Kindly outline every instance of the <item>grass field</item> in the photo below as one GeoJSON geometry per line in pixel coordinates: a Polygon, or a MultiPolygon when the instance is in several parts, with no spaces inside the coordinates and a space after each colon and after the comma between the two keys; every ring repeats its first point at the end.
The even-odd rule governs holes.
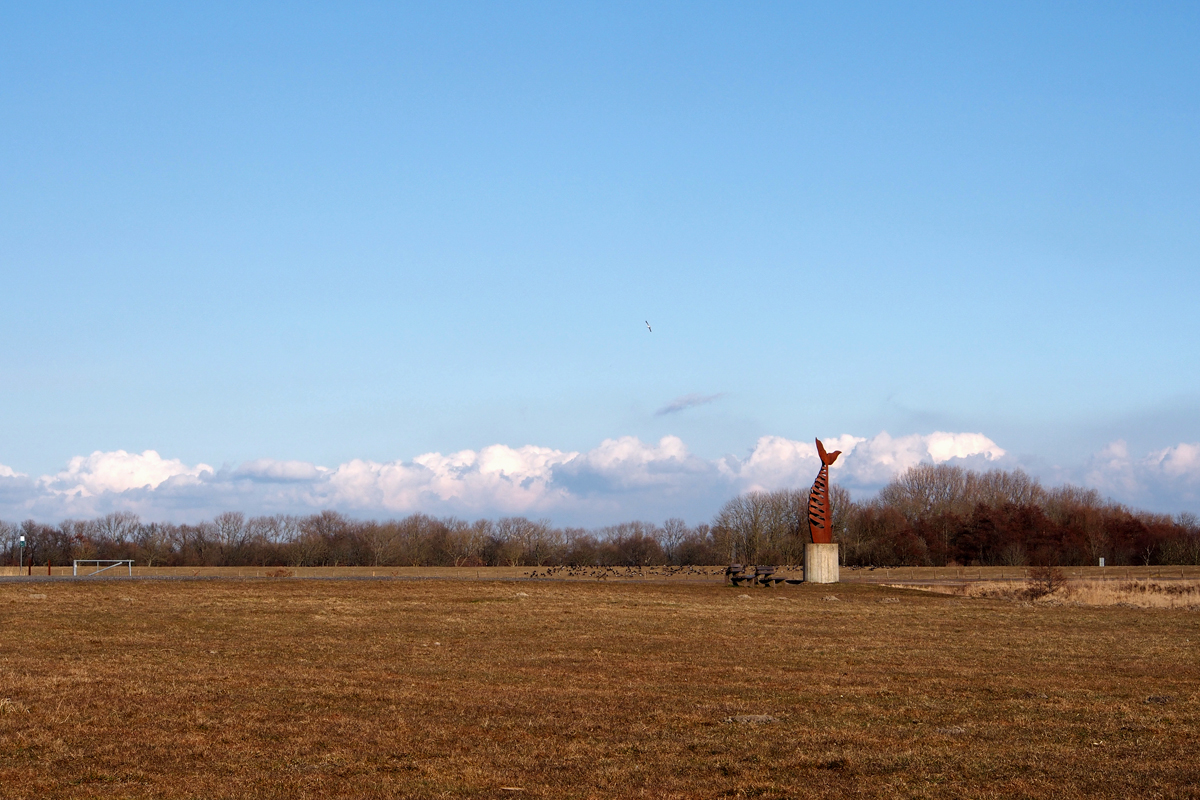
{"type": "Polygon", "coordinates": [[[8,582],[0,584],[0,791],[2,797],[940,797],[1200,797],[1200,612],[1179,610],[1054,606],[943,595],[865,584],[734,589],[709,581],[333,581],[248,577],[242,580],[8,582]]]}

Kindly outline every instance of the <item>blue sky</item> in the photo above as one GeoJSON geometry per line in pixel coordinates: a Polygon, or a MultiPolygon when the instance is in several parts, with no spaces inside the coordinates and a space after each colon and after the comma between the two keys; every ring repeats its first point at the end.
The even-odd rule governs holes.
{"type": "MultiPolygon", "coordinates": [[[[544,478],[554,504],[512,505],[498,495],[422,490],[405,506],[366,500],[350,508],[366,515],[427,506],[447,513],[524,511],[586,521],[657,514],[702,518],[736,489],[812,480],[801,471],[712,483],[722,464],[752,462],[766,437],[809,443],[814,436],[889,437],[978,434],[992,443],[960,456],[1096,486],[1129,503],[1167,510],[1200,509],[1200,383],[1200,101],[1200,9],[1191,4],[932,5],[537,4],[0,4],[0,249],[0,482],[0,516],[47,515],[131,505],[151,516],[201,514],[240,501],[251,510],[347,502],[321,492],[221,494],[200,475],[259,475],[246,464],[409,465],[424,455],[529,448],[598,458],[632,436],[643,463],[694,463],[676,494],[632,492],[611,474],[590,507],[563,473],[544,478]],[[106,489],[63,490],[72,459],[150,451],[204,485],[165,505],[136,480],[159,462],[145,459],[106,489]]],[[[530,464],[503,474],[520,486],[530,464]]]]}

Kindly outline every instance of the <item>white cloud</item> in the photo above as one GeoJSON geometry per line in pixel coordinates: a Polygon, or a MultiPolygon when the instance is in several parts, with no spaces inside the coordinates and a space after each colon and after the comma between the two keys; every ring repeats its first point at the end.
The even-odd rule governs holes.
{"type": "MultiPolygon", "coordinates": [[[[744,456],[709,460],[693,454],[679,437],[667,436],[654,443],[627,436],[605,440],[585,453],[530,445],[516,448],[500,444],[447,454],[429,452],[407,461],[379,462],[357,459],[329,468],[302,461],[258,459],[224,470],[162,457],[157,453],[99,452],[71,459],[64,471],[34,479],[0,466],[0,518],[31,516],[48,520],[129,510],[151,519],[199,519],[230,508],[251,513],[307,513],[330,507],[363,517],[399,515],[415,512],[487,516],[514,514],[549,517],[568,524],[604,524],[638,517],[656,519],[679,515],[697,521],[709,518],[728,497],[745,490],[807,489],[820,467],[813,442],[762,436],[744,456]]],[[[906,469],[920,463],[953,463],[975,468],[1019,465],[983,433],[939,432],[894,437],[884,432],[869,438],[846,434],[822,439],[827,449],[843,451],[832,469],[833,479],[859,496],[869,494],[906,469]]],[[[1080,482],[1135,505],[1184,510],[1200,504],[1200,444],[1183,443],[1137,459],[1123,441],[1112,443],[1076,472],[1080,482]]]]}
{"type": "Polygon", "coordinates": [[[432,452],[418,457],[410,463],[396,462],[381,463],[357,460],[341,465],[329,475],[330,500],[361,509],[380,508],[395,512],[417,511],[428,505],[438,506],[455,505],[471,511],[496,510],[503,512],[523,512],[551,507],[566,496],[565,491],[552,485],[554,467],[576,458],[579,454],[532,446],[513,448],[502,445],[493,445],[478,451],[465,450],[447,456],[432,452]]]}
{"type": "Polygon", "coordinates": [[[1200,443],[1183,443],[1150,453],[1140,458],[1131,455],[1128,445],[1124,440],[1116,440],[1094,455],[1085,468],[1083,482],[1124,502],[1136,505],[1145,504],[1165,509],[1182,510],[1186,507],[1193,509],[1200,498],[1200,443]]]}
{"type": "Polygon", "coordinates": [[[237,468],[237,475],[269,481],[279,481],[284,482],[313,480],[328,472],[326,468],[317,466],[308,462],[292,460],[286,461],[280,461],[263,458],[244,463],[237,468]]]}
{"type": "Polygon", "coordinates": [[[744,462],[730,456],[720,462],[720,470],[727,479],[746,490],[772,490],[786,486],[800,485],[803,475],[810,474],[814,477],[820,466],[815,445],[775,436],[764,436],[759,439],[749,457],[744,462]]]}
{"type": "Polygon", "coordinates": [[[450,454],[428,453],[407,462],[350,461],[331,471],[317,491],[325,503],[367,511],[377,509],[400,513],[422,510],[454,510],[466,512],[536,514],[573,511],[586,506],[595,506],[598,495],[605,499],[650,490],[669,492],[687,481],[685,475],[715,471],[710,463],[692,456],[679,438],[668,436],[651,446],[632,436],[606,440],[587,454],[528,445],[519,448],[497,445],[450,454]]]}
{"type": "Polygon", "coordinates": [[[212,473],[213,469],[205,463],[190,467],[177,459],[165,460],[154,450],[147,450],[140,454],[132,454],[120,450],[111,452],[96,451],[89,456],[77,456],[71,459],[66,469],[52,476],[43,476],[37,483],[52,494],[92,497],[107,492],[119,493],[138,488],[155,488],[172,479],[183,482],[196,481],[203,473],[212,473]]]}
{"type": "Polygon", "coordinates": [[[1184,443],[1152,454],[1147,458],[1147,462],[1162,471],[1164,475],[1174,479],[1179,479],[1193,483],[1200,482],[1200,443],[1184,443]]]}
{"type": "MultiPolygon", "coordinates": [[[[745,461],[730,457],[715,462],[696,457],[677,436],[665,436],[656,445],[627,436],[605,440],[589,452],[579,453],[532,446],[515,448],[499,445],[449,454],[429,453],[407,462],[351,461],[320,477],[324,485],[313,486],[315,501],[347,508],[401,512],[447,508],[473,512],[528,513],[571,513],[583,510],[619,512],[623,502],[639,507],[673,501],[694,502],[702,495],[719,501],[740,490],[809,486],[819,468],[814,444],[763,436],[745,461]]],[[[825,439],[829,447],[846,451],[834,468],[858,487],[881,484],[915,463],[981,455],[993,460],[1005,452],[982,434],[935,434],[894,439],[885,433],[869,439],[847,435],[825,439]]]]}
{"type": "Polygon", "coordinates": [[[638,488],[661,487],[675,483],[681,474],[705,472],[711,468],[707,463],[693,456],[680,438],[673,436],[662,437],[657,445],[646,444],[631,435],[614,439],[606,439],[598,447],[567,463],[571,474],[577,478],[589,476],[615,488],[638,488]]]}
{"type": "Polygon", "coordinates": [[[925,442],[927,450],[934,463],[941,463],[954,458],[964,458],[981,455],[990,460],[997,460],[1005,455],[1005,451],[981,433],[956,433],[936,432],[925,437],[921,437],[925,442]]]}
{"type": "MultiPolygon", "coordinates": [[[[953,433],[937,432],[927,435],[912,435],[895,438],[883,432],[870,439],[848,435],[823,438],[822,442],[828,452],[843,451],[830,470],[834,480],[855,488],[866,490],[877,488],[905,470],[922,462],[942,463],[955,459],[981,458],[985,461],[994,461],[1005,455],[1005,451],[984,435],[976,433],[953,433]]],[[[767,436],[761,438],[748,459],[743,462],[726,458],[722,465],[722,470],[744,488],[768,490],[808,485],[820,467],[815,444],[790,440],[781,437],[767,436]]]]}

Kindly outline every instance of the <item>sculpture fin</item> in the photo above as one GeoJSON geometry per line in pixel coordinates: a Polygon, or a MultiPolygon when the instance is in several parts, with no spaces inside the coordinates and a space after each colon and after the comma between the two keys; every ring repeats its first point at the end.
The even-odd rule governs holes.
{"type": "Polygon", "coordinates": [[[841,450],[835,450],[831,453],[824,452],[824,445],[822,444],[820,439],[817,439],[817,455],[821,457],[821,463],[827,467],[831,467],[841,454],[841,450]]]}
{"type": "Polygon", "coordinates": [[[830,454],[827,453],[822,443],[819,439],[815,439],[820,459],[824,465],[828,466],[833,464],[842,451],[835,451],[830,454]]]}

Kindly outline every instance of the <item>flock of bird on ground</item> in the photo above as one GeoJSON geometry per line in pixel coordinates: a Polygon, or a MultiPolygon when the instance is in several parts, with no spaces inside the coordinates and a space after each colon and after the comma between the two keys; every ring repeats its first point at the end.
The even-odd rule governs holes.
{"type": "Polygon", "coordinates": [[[692,576],[703,577],[717,576],[725,573],[726,567],[702,567],[690,565],[678,566],[625,567],[603,566],[568,566],[562,565],[535,569],[526,576],[530,578],[593,578],[599,580],[611,578],[692,576]]]}
{"type": "MultiPolygon", "coordinates": [[[[669,565],[641,567],[625,566],[580,566],[557,565],[532,569],[525,577],[536,579],[587,579],[604,580],[609,579],[689,577],[714,577],[724,575],[736,586],[744,581],[762,583],[761,578],[772,576],[772,581],[777,583],[786,580],[780,572],[803,571],[798,567],[787,567],[779,571],[772,567],[757,567],[753,565],[742,569],[739,564],[728,567],[708,567],[692,565],[673,566],[669,565]]],[[[877,567],[845,566],[849,570],[866,569],[873,572],[877,567]]]]}

